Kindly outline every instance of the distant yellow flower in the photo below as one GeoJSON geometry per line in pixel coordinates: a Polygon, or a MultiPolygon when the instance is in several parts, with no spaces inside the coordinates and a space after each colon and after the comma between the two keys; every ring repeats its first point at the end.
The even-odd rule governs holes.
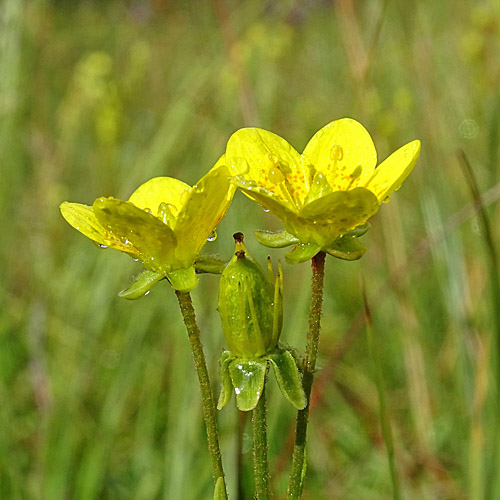
{"type": "Polygon", "coordinates": [[[171,177],[160,177],[154,178],[141,185],[131,196],[128,201],[102,197],[95,200],[92,206],[75,203],[63,202],[60,207],[63,216],[67,222],[101,247],[113,248],[129,254],[133,258],[141,261],[149,272],[147,279],[151,282],[150,286],[161,279],[167,278],[175,289],[182,291],[189,291],[197,285],[194,264],[205,243],[227,211],[235,190],[229,180],[229,173],[222,157],[212,169],[193,187],[171,177]]]}
{"type": "Polygon", "coordinates": [[[270,246],[285,246],[292,243],[300,243],[288,257],[291,262],[301,262],[324,250],[338,257],[350,259],[359,258],[364,251],[364,246],[351,245],[363,231],[353,231],[365,223],[402,183],[412,170],[419,156],[420,144],[418,140],[409,143],[397,150],[377,167],[377,155],[371,136],[360,123],[352,119],[344,118],[330,123],[316,133],[301,154],[282,138],[265,130],[254,128],[242,129],[233,134],[227,144],[226,157],[228,164],[245,165],[244,172],[234,178],[234,182],[247,196],[256,201],[281,219],[288,234],[281,235],[260,233],[259,241],[270,246]]]}

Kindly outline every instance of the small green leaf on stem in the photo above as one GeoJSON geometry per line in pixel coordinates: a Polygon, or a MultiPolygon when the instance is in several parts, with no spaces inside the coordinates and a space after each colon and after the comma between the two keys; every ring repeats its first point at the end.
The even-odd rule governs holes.
{"type": "Polygon", "coordinates": [[[147,294],[154,285],[165,277],[164,273],[150,270],[144,270],[139,275],[134,278],[132,283],[126,288],[118,293],[118,296],[130,300],[135,300],[140,298],[147,294]]]}
{"type": "Polygon", "coordinates": [[[285,350],[278,350],[268,357],[273,367],[278,385],[285,398],[296,408],[300,410],[306,406],[307,402],[298,368],[294,358],[291,353],[285,350]]]}
{"type": "Polygon", "coordinates": [[[221,409],[228,404],[232,396],[233,388],[229,372],[229,365],[233,359],[229,351],[224,351],[221,356],[219,363],[219,368],[221,384],[221,391],[217,405],[217,409],[221,409]]]}
{"type": "Polygon", "coordinates": [[[293,248],[290,252],[285,255],[286,260],[290,264],[296,264],[304,262],[311,259],[320,252],[321,248],[317,245],[308,243],[300,243],[293,248]]]}
{"type": "Polygon", "coordinates": [[[265,378],[267,366],[267,360],[263,359],[259,360],[252,360],[234,359],[229,365],[229,371],[232,383],[236,394],[237,404],[238,408],[242,411],[248,411],[255,408],[262,394],[265,378]]]}
{"type": "Polygon", "coordinates": [[[281,248],[289,246],[293,244],[299,243],[298,238],[284,230],[274,232],[265,230],[256,230],[255,234],[257,241],[264,246],[272,248],[281,248]]]}

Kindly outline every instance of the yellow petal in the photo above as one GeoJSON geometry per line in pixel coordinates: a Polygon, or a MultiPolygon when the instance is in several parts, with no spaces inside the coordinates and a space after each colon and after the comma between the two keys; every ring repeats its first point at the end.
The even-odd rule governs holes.
{"type": "Polygon", "coordinates": [[[299,217],[312,220],[319,224],[328,224],[331,232],[336,232],[340,235],[353,228],[364,223],[370,217],[377,212],[379,205],[377,198],[372,192],[364,188],[359,187],[348,191],[336,191],[315,200],[305,205],[299,213],[299,217]]]}
{"type": "Polygon", "coordinates": [[[275,215],[283,221],[297,217],[296,213],[290,205],[276,197],[272,191],[262,187],[252,180],[247,180],[237,176],[233,181],[241,191],[251,199],[255,201],[275,215]]]}
{"type": "Polygon", "coordinates": [[[130,253],[134,253],[133,249],[128,248],[121,243],[120,240],[114,238],[98,221],[93,211],[92,207],[83,204],[67,202],[63,202],[60,206],[61,213],[66,221],[77,230],[98,244],[130,253]]]}
{"type": "Polygon", "coordinates": [[[155,216],[157,214],[160,203],[166,203],[176,208],[171,208],[173,215],[177,215],[191,190],[190,186],[179,180],[169,177],[156,177],[146,182],[137,188],[131,196],[128,201],[132,203],[137,207],[143,209],[150,209],[155,216]]]}
{"type": "Polygon", "coordinates": [[[416,140],[403,146],[393,153],[376,168],[374,176],[369,181],[366,185],[366,188],[373,192],[377,197],[380,202],[389,196],[396,190],[400,188],[403,182],[410,173],[415,165],[420,153],[420,141],[416,140]]]}
{"type": "Polygon", "coordinates": [[[147,268],[164,272],[170,271],[175,262],[173,258],[173,254],[176,244],[176,238],[172,230],[160,220],[129,202],[110,198],[98,198],[93,205],[93,210],[98,221],[114,238],[119,240],[127,248],[135,248],[138,252],[138,257],[147,268]]]}
{"type": "Polygon", "coordinates": [[[309,184],[309,172],[302,167],[299,153],[285,140],[279,136],[265,130],[256,128],[245,128],[237,131],[229,139],[226,150],[226,157],[229,164],[236,165],[245,165],[248,169],[243,172],[236,172],[232,175],[241,174],[246,178],[255,181],[258,185],[274,192],[277,198],[290,202],[290,198],[294,198],[301,203],[306,196],[309,184]]]}
{"type": "Polygon", "coordinates": [[[235,190],[230,182],[229,172],[226,166],[218,162],[192,189],[186,202],[179,213],[174,229],[179,243],[176,251],[177,259],[183,263],[186,267],[192,265],[206,242],[207,238],[211,234],[225,214],[231,202],[235,190]]]}
{"type": "Polygon", "coordinates": [[[376,150],[372,138],[366,129],[358,122],[349,118],[344,118],[330,123],[321,129],[311,138],[302,155],[302,161],[304,168],[313,167],[313,173],[318,172],[323,174],[334,191],[339,190],[346,190],[361,184],[372,176],[377,161],[376,150]]]}

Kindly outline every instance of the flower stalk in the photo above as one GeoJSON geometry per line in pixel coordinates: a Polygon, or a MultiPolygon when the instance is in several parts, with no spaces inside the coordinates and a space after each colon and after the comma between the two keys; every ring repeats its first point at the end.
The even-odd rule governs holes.
{"type": "Polygon", "coordinates": [[[287,494],[287,498],[292,499],[300,499],[302,493],[304,472],[305,468],[305,452],[310,403],[310,398],[318,352],[320,331],[320,324],[323,295],[324,274],[325,252],[320,252],[312,258],[312,289],[308,331],[307,338],[306,355],[303,368],[303,386],[306,397],[307,403],[306,407],[297,412],[296,431],[292,463],[287,494]]]}
{"type": "Polygon", "coordinates": [[[206,427],[209,453],[211,458],[212,468],[212,473],[215,484],[221,477],[224,484],[224,491],[225,497],[227,500],[227,493],[220,450],[216,420],[216,412],[214,399],[210,383],[209,376],[202,344],[200,338],[200,333],[196,321],[195,313],[190,294],[185,292],[175,291],[177,296],[181,312],[186,328],[194,360],[201,391],[202,399],[203,414],[206,427]]]}
{"type": "Polygon", "coordinates": [[[266,404],[265,389],[263,389],[262,394],[257,405],[252,412],[253,440],[254,477],[256,497],[257,500],[270,500],[268,456],[267,427],[266,418],[266,404]]]}

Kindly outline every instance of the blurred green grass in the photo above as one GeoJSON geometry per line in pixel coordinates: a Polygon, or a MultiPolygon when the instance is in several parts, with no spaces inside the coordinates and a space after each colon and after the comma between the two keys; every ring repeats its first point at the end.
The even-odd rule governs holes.
{"type": "MultiPolygon", "coordinates": [[[[195,375],[173,292],[160,285],[146,298],[132,304],[115,297],[139,268],[126,256],[99,250],[65,224],[57,207],[62,200],[90,203],[101,194],[127,198],[136,186],[155,175],[172,175],[192,184],[215,163],[231,133],[243,126],[261,126],[282,135],[300,150],[315,131],[333,119],[351,115],[371,131],[381,158],[415,137],[422,140],[422,154],[415,172],[376,217],[364,241],[370,249],[360,262],[327,261],[321,354],[310,431],[306,498],[347,500],[391,498],[390,478],[377,413],[376,387],[363,329],[358,274],[364,275],[382,357],[397,458],[405,499],[499,499],[500,479],[487,468],[495,449],[494,381],[488,367],[494,340],[494,308],[489,291],[491,271],[482,232],[455,152],[463,148],[473,166],[481,192],[489,192],[488,212],[497,239],[498,212],[500,4],[494,0],[480,2],[338,1],[283,2],[214,0],[210,2],[64,2],[4,0],[0,8],[0,221],[2,227],[0,301],[0,498],[12,500],[173,499],[211,498],[212,487],[195,375]]],[[[279,228],[278,222],[238,194],[209,249],[230,256],[233,231],[246,232],[249,250],[262,261],[268,253],[251,237],[254,228],[279,228]]],[[[305,265],[285,267],[286,315],[282,340],[304,348],[311,270],[305,265]]],[[[270,381],[270,453],[275,489],[284,494],[294,413],[270,381]]],[[[224,344],[214,299],[218,279],[207,275],[193,294],[214,385],[217,390],[217,358],[224,344]]],[[[219,413],[226,472],[235,499],[237,414],[230,406],[219,413]]],[[[243,438],[244,459],[251,461],[248,428],[243,438]]],[[[252,492],[251,469],[245,467],[243,481],[252,492]]]]}

